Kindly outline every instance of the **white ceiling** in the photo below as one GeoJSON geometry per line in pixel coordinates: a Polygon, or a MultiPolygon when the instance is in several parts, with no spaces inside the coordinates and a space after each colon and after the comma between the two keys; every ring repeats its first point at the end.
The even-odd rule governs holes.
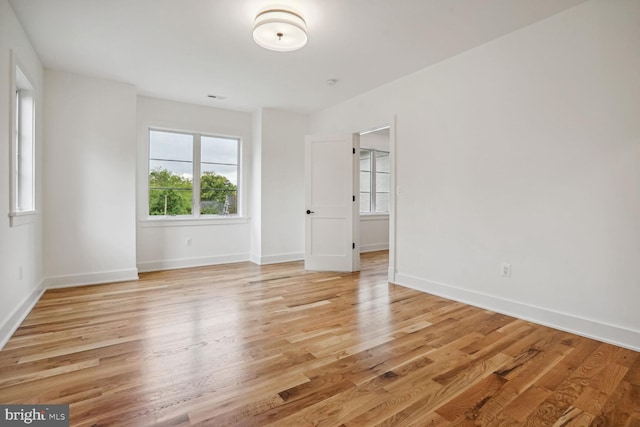
{"type": "Polygon", "coordinates": [[[319,110],[364,92],[579,4],[586,0],[277,0],[273,2],[264,0],[9,0],[46,67],[116,80],[136,85],[140,94],[193,103],[247,111],[265,107],[308,113],[319,110]],[[252,25],[256,12],[274,3],[295,8],[306,18],[310,42],[302,50],[294,52],[271,52],[257,46],[252,39],[252,25]],[[208,94],[224,95],[225,100],[210,100],[208,94]],[[326,81],[333,78],[339,80],[335,86],[326,85],[326,81]]]}

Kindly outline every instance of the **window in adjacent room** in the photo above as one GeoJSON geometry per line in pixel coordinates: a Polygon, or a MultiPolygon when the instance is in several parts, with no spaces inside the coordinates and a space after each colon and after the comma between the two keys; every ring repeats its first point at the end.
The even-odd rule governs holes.
{"type": "Polygon", "coordinates": [[[24,219],[35,212],[35,103],[33,86],[20,67],[15,66],[15,91],[12,105],[13,115],[11,161],[11,210],[10,214],[12,226],[31,221],[24,219]]]}
{"type": "Polygon", "coordinates": [[[149,217],[198,217],[217,215],[237,215],[240,139],[236,138],[150,129],[149,137],[149,217]]]}
{"type": "Polygon", "coordinates": [[[385,151],[361,148],[360,153],[360,212],[364,214],[387,214],[389,211],[390,172],[389,153],[385,151]]]}

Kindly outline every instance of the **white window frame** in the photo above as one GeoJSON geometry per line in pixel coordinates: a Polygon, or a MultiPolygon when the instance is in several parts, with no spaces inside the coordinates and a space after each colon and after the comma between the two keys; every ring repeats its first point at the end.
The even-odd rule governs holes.
{"type": "Polygon", "coordinates": [[[359,151],[368,151],[370,156],[369,155],[370,167],[370,186],[369,190],[370,194],[370,212],[365,212],[361,211],[359,215],[366,216],[389,216],[389,211],[385,212],[376,212],[376,204],[377,200],[376,191],[376,175],[377,171],[376,162],[376,152],[385,153],[390,155],[389,151],[384,150],[380,150],[363,147],[361,147],[359,151]]]}
{"type": "Polygon", "coordinates": [[[11,77],[10,75],[12,100],[10,104],[10,133],[11,137],[10,150],[10,208],[9,215],[11,227],[18,226],[35,222],[37,214],[36,205],[36,161],[35,157],[36,149],[36,90],[24,67],[20,64],[12,50],[10,56],[11,77]],[[24,175],[25,160],[26,162],[26,179],[24,175]],[[23,199],[28,199],[28,203],[22,204],[23,199]]]}
{"type": "Polygon", "coordinates": [[[243,223],[248,220],[242,217],[243,210],[241,193],[243,192],[242,165],[243,139],[238,136],[179,130],[154,126],[148,126],[146,133],[146,182],[145,187],[146,191],[145,206],[146,217],[143,226],[148,227],[171,225],[179,226],[186,225],[204,225],[226,223],[243,223]],[[151,153],[150,147],[151,143],[150,134],[153,131],[189,135],[193,137],[192,170],[193,175],[192,186],[192,215],[149,215],[149,200],[150,194],[149,181],[151,153]],[[236,214],[209,214],[201,215],[200,210],[200,193],[201,157],[201,137],[222,138],[236,140],[238,145],[237,162],[236,207],[236,214]]]}

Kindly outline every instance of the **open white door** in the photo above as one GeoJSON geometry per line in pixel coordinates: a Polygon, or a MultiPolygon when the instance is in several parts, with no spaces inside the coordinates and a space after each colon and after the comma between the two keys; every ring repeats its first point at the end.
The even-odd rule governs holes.
{"type": "Polygon", "coordinates": [[[359,181],[357,163],[359,156],[359,135],[346,134],[333,136],[311,135],[306,137],[305,166],[305,194],[306,210],[305,233],[305,269],[323,271],[358,271],[360,267],[358,210],[359,202],[356,189],[359,181]]]}

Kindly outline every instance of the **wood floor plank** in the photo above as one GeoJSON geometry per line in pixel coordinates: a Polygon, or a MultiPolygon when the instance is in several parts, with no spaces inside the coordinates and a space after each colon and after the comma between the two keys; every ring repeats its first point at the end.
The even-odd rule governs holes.
{"type": "Polygon", "coordinates": [[[306,272],[301,262],[259,266],[248,262],[141,274],[138,281],[48,290],[0,353],[0,403],[70,404],[71,426],[359,426],[486,426],[557,425],[637,426],[640,419],[640,353],[387,283],[387,251],[363,254],[361,273],[306,272]]]}
{"type": "Polygon", "coordinates": [[[521,393],[505,406],[500,415],[516,421],[522,425],[531,413],[552,393],[550,390],[536,386],[532,386],[521,393]]]}
{"type": "Polygon", "coordinates": [[[476,420],[478,412],[484,405],[504,384],[508,380],[498,375],[492,374],[475,383],[464,392],[449,401],[444,405],[434,411],[439,414],[449,421],[453,421],[464,415],[467,419],[476,420]]]}

